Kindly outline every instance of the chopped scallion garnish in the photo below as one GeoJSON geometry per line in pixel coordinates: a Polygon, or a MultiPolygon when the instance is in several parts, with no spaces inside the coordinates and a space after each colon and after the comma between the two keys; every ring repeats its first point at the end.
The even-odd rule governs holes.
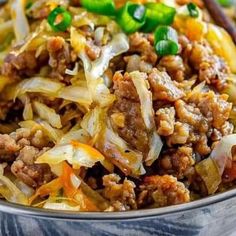
{"type": "Polygon", "coordinates": [[[189,3],[188,5],[187,3],[187,8],[189,12],[189,15],[194,18],[197,18],[199,16],[199,12],[196,5],[193,3],[189,3]]]}
{"type": "Polygon", "coordinates": [[[154,36],[154,44],[156,51],[159,56],[172,55],[173,55],[177,54],[179,49],[178,42],[178,37],[177,33],[172,27],[168,26],[158,26],[156,30],[154,36]]]}
{"type": "Polygon", "coordinates": [[[57,7],[53,10],[52,10],[48,17],[48,22],[54,31],[60,31],[64,32],[71,24],[72,18],[69,12],[62,7],[57,7]]]}
{"type": "Polygon", "coordinates": [[[115,15],[115,10],[116,12],[114,1],[112,0],[81,0],[80,2],[81,4],[87,11],[99,14],[106,15],[115,15]]]}
{"type": "Polygon", "coordinates": [[[117,22],[125,33],[130,34],[135,32],[139,30],[145,23],[146,12],[146,8],[142,5],[140,4],[136,4],[129,2],[127,2],[123,7],[119,9],[116,16],[116,20],[117,22]]]}
{"type": "Polygon", "coordinates": [[[176,13],[176,10],[173,8],[166,5],[162,3],[146,3],[145,6],[147,10],[146,11],[146,20],[145,24],[142,28],[141,30],[144,32],[150,32],[154,31],[157,26],[160,25],[169,25],[173,23],[174,17],[176,13]]]}

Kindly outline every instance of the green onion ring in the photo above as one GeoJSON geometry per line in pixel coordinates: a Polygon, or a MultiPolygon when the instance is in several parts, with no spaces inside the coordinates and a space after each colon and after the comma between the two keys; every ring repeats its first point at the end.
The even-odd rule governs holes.
{"type": "Polygon", "coordinates": [[[62,31],[62,32],[66,31],[69,26],[71,25],[72,19],[72,18],[69,12],[62,7],[57,7],[53,10],[52,10],[48,17],[48,22],[54,31],[59,32],[57,31],[62,31]],[[55,24],[55,22],[57,18],[60,14],[62,17],[62,21],[57,24],[55,24]]]}
{"type": "Polygon", "coordinates": [[[130,34],[135,32],[139,30],[145,23],[146,13],[146,9],[143,5],[139,4],[135,4],[130,2],[127,2],[123,7],[119,9],[116,16],[116,20],[117,22],[125,33],[130,34]]]}
{"type": "Polygon", "coordinates": [[[194,18],[197,18],[199,16],[199,12],[196,5],[193,3],[189,3],[188,5],[187,3],[187,8],[189,12],[189,15],[194,18]]]}
{"type": "Polygon", "coordinates": [[[178,52],[179,48],[178,41],[178,37],[177,33],[172,27],[168,26],[158,26],[154,34],[154,43],[155,49],[157,53],[159,56],[172,55],[176,55],[178,52]]]}
{"type": "Polygon", "coordinates": [[[81,4],[87,11],[103,15],[114,16],[116,11],[115,6],[115,4],[113,0],[81,0],[80,2],[81,4]]]}
{"type": "Polygon", "coordinates": [[[170,7],[162,3],[146,3],[145,6],[147,10],[146,15],[146,21],[144,25],[141,30],[144,32],[150,32],[154,31],[157,26],[160,25],[169,25],[173,23],[174,17],[176,13],[176,10],[172,7],[170,7]]]}

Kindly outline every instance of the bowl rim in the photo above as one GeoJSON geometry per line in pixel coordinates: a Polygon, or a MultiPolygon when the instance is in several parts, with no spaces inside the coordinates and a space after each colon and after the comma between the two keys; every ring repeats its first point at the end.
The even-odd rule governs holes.
{"type": "Polygon", "coordinates": [[[236,188],[222,193],[220,193],[197,200],[187,203],[177,205],[158,208],[137,210],[118,212],[82,212],[76,213],[72,211],[62,211],[45,209],[28,206],[24,206],[19,204],[11,203],[4,200],[0,200],[0,212],[16,215],[36,218],[51,219],[64,220],[87,221],[93,220],[94,221],[103,221],[126,220],[131,220],[143,218],[150,218],[160,216],[165,216],[176,213],[181,213],[198,208],[202,208],[207,206],[229,200],[236,197],[236,188]]]}

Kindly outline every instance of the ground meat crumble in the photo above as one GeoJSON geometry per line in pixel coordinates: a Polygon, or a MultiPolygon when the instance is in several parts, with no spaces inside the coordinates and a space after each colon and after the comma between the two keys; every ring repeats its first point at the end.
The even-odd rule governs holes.
{"type": "Polygon", "coordinates": [[[9,135],[5,134],[0,134],[0,162],[8,162],[11,166],[11,170],[14,175],[28,185],[35,188],[52,180],[53,176],[50,167],[46,164],[36,164],[34,163],[38,156],[39,156],[44,152],[49,149],[51,145],[48,140],[43,134],[42,130],[31,130],[26,128],[22,128],[17,130],[9,135]]]}
{"type": "Polygon", "coordinates": [[[135,190],[134,192],[135,184],[131,181],[126,179],[122,182],[124,183],[118,183],[120,182],[120,178],[118,175],[114,174],[110,174],[103,177],[103,184],[105,188],[104,187],[103,193],[104,197],[110,201],[112,206],[115,211],[122,211],[126,210],[137,209],[136,199],[135,190]]]}
{"type": "Polygon", "coordinates": [[[138,197],[138,203],[139,205],[152,204],[156,207],[160,207],[177,204],[189,202],[190,201],[190,197],[189,192],[187,188],[185,188],[184,184],[180,182],[178,182],[176,178],[170,175],[164,175],[162,176],[150,176],[145,178],[144,181],[143,185],[140,186],[141,192],[138,197]]]}

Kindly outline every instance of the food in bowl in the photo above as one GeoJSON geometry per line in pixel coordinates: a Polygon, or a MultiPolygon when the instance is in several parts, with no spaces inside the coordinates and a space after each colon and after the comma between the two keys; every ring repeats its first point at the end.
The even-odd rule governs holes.
{"type": "Polygon", "coordinates": [[[235,107],[236,75],[236,47],[230,35],[222,28],[214,24],[202,1],[140,1],[48,0],[33,1],[13,0],[4,4],[0,10],[0,37],[1,41],[0,110],[0,193],[3,199],[15,203],[50,209],[81,211],[122,211],[155,207],[161,207],[184,203],[233,188],[236,177],[235,147],[236,143],[235,125],[236,113],[235,107]]]}

